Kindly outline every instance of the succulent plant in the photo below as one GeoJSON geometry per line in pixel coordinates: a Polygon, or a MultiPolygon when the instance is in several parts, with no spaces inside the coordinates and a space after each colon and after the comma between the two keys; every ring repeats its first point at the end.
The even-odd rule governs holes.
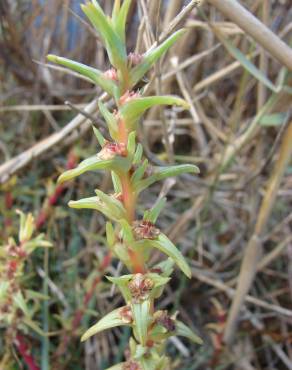
{"type": "Polygon", "coordinates": [[[24,362],[27,366],[31,365],[30,369],[38,369],[30,352],[26,343],[25,336],[29,334],[31,330],[41,335],[45,335],[35,318],[36,314],[39,310],[41,301],[49,298],[38,292],[26,288],[25,280],[27,280],[26,267],[27,261],[31,254],[39,247],[45,248],[53,246],[50,242],[45,239],[44,234],[35,235],[36,225],[33,217],[31,213],[26,215],[22,212],[18,211],[20,218],[20,224],[19,228],[18,239],[14,238],[11,235],[5,243],[0,246],[0,328],[5,331],[5,354],[1,360],[0,367],[4,369],[13,368],[9,366],[14,356],[13,346],[16,347],[24,362]]]}
{"type": "Polygon", "coordinates": [[[136,220],[136,207],[139,194],[157,181],[185,173],[197,174],[200,170],[194,165],[151,166],[143,156],[143,147],[137,140],[136,131],[145,110],[157,105],[177,105],[187,109],[189,105],[182,99],[175,96],[143,96],[143,91],[136,88],[137,84],[158,60],[183,34],[184,30],[177,31],[159,45],[150,49],[142,55],[132,53],[127,54],[125,38],[126,21],[131,0],[126,0],[121,4],[120,0],[115,1],[111,18],[106,16],[96,0],[81,5],[83,11],[97,31],[104,45],[112,67],[105,72],[59,56],[49,55],[48,60],[66,67],[88,78],[106,92],[114,103],[116,109],[112,110],[99,100],[99,110],[108,127],[110,141],[106,140],[97,127],[92,128],[101,148],[99,152],[84,160],[75,168],[67,171],[60,176],[58,182],[62,183],[90,171],[102,170],[111,172],[114,194],[106,194],[100,190],[95,190],[95,196],[69,202],[70,207],[78,209],[94,209],[104,214],[107,219],[106,228],[107,244],[113,256],[120,260],[130,273],[119,277],[106,277],[118,287],[125,301],[125,305],[109,313],[86,331],[82,337],[83,341],[104,330],[119,326],[131,326],[133,334],[129,342],[130,356],[124,362],[109,368],[113,370],[139,369],[148,370],[164,370],[170,368],[169,360],[164,353],[165,342],[172,335],[180,335],[201,344],[201,339],[174,316],[165,311],[155,311],[154,302],[163,292],[165,285],[169,282],[175,263],[187,277],[191,277],[191,271],[183,255],[165,234],[154,225],[166,202],[166,198],[159,198],[151,209],[145,211],[142,219],[136,220]],[[149,262],[153,249],[157,249],[166,255],[167,259],[151,267],[149,262]]]}

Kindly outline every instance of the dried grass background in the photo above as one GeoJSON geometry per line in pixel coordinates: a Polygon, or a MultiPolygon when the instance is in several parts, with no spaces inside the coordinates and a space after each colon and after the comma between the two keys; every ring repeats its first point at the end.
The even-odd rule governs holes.
{"type": "MultiPolygon", "coordinates": [[[[201,335],[205,344],[200,348],[175,337],[170,343],[169,353],[176,368],[185,370],[204,369],[292,369],[292,314],[291,161],[292,133],[291,110],[291,70],[288,65],[292,38],[291,7],[289,1],[249,0],[240,2],[278,37],[272,41],[275,55],[262,44],[239,25],[236,15],[225,17],[220,7],[230,0],[207,0],[198,7],[193,2],[180,0],[157,1],[138,0],[133,2],[128,22],[128,51],[145,52],[171,25],[188,27],[185,36],[176,44],[148,78],[147,93],[178,94],[192,104],[189,112],[172,109],[154,109],[148,112],[138,135],[152,163],[185,162],[198,164],[202,173],[197,177],[184,176],[164,183],[162,191],[167,194],[168,204],[158,223],[189,259],[194,274],[190,282],[178,272],[158,305],[179,312],[182,318],[201,335]],[[258,69],[252,74],[243,55],[258,69]]],[[[15,233],[17,222],[14,209],[33,211],[37,218],[50,194],[54,191],[54,182],[65,166],[68,154],[73,152],[79,160],[98,151],[91,133],[91,120],[100,125],[96,101],[102,92],[87,82],[67,74],[59,67],[47,67],[45,57],[50,52],[107,70],[108,64],[104,50],[90,26],[83,20],[78,0],[0,0],[0,182],[4,184],[0,195],[2,228],[0,238],[4,239],[8,232],[15,233]],[[13,205],[7,208],[7,191],[12,195],[13,205]]],[[[100,268],[106,254],[103,216],[89,211],[78,212],[68,209],[67,202],[91,194],[89,189],[96,187],[110,191],[110,179],[100,172],[81,177],[69,185],[41,228],[54,243],[54,249],[45,254],[39,253],[30,261],[28,269],[32,289],[49,294],[50,298],[41,308],[38,317],[49,337],[43,338],[31,332],[29,336],[34,353],[42,369],[103,369],[121,359],[126,348],[129,332],[121,329],[106,332],[83,344],[79,343],[80,334],[98,317],[116,307],[121,299],[117,292],[111,292],[100,268]],[[87,292],[92,292],[92,300],[84,306],[87,292]],[[83,319],[75,326],[76,314],[81,313],[83,319]]],[[[156,185],[141,199],[139,212],[150,206],[161,190],[160,185],[156,185]]],[[[116,274],[118,266],[113,260],[106,274],[116,274]]],[[[105,11],[110,12],[113,1],[103,1],[105,11]]],[[[0,353],[5,351],[3,337],[0,341],[0,353]]],[[[20,360],[18,368],[25,368],[20,360]]]]}

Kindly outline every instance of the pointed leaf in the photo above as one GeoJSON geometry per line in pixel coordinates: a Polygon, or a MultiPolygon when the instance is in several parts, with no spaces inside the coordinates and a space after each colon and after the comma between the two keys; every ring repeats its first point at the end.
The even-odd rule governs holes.
{"type": "Polygon", "coordinates": [[[115,21],[118,16],[118,15],[120,11],[120,6],[121,0],[115,0],[112,13],[112,20],[115,21]]]}
{"type": "Polygon", "coordinates": [[[78,62],[65,58],[50,54],[46,57],[49,61],[66,67],[90,79],[91,81],[99,86],[109,94],[113,96],[117,88],[116,84],[111,80],[104,75],[104,73],[99,70],[78,62]]]}
{"type": "Polygon", "coordinates": [[[137,164],[141,161],[143,153],[143,146],[139,143],[138,142],[136,149],[133,160],[133,164],[137,164]]]}
{"type": "Polygon", "coordinates": [[[176,325],[175,335],[181,336],[185,337],[189,339],[195,343],[199,344],[203,344],[203,343],[202,339],[198,336],[187,326],[182,322],[178,320],[175,320],[175,327],[176,325]]]}
{"type": "Polygon", "coordinates": [[[17,307],[19,307],[26,317],[28,317],[30,316],[29,311],[29,309],[25,300],[21,292],[22,291],[18,291],[17,293],[13,295],[13,300],[17,307]]]}
{"type": "Polygon", "coordinates": [[[146,159],[145,159],[142,164],[143,165],[138,166],[138,167],[135,171],[131,177],[131,181],[133,185],[136,189],[137,186],[136,185],[137,182],[138,184],[142,181],[140,181],[143,177],[147,169],[148,164],[148,160],[146,159]]]}
{"type": "Polygon", "coordinates": [[[112,170],[111,174],[114,190],[116,194],[118,194],[122,192],[122,186],[119,178],[117,174],[113,171],[112,170]]]}
{"type": "Polygon", "coordinates": [[[134,244],[135,248],[139,250],[139,248],[156,248],[167,255],[175,261],[175,262],[185,274],[186,276],[190,278],[191,276],[191,272],[190,268],[186,262],[184,257],[181,253],[176,247],[167,237],[167,236],[162,233],[161,232],[157,239],[145,239],[137,241],[134,244]]]}
{"type": "Polygon", "coordinates": [[[127,149],[129,153],[129,155],[133,156],[135,152],[136,144],[136,133],[137,132],[133,131],[129,134],[128,138],[127,149]]]}
{"type": "Polygon", "coordinates": [[[81,7],[83,11],[101,36],[105,45],[111,64],[118,69],[125,70],[126,66],[126,62],[127,58],[125,46],[118,35],[114,30],[110,22],[109,22],[102,9],[96,1],[94,1],[94,4],[88,3],[85,5],[82,4],[81,7]]]}
{"type": "Polygon", "coordinates": [[[117,211],[116,208],[114,212],[113,208],[103,201],[98,197],[91,197],[87,198],[84,198],[77,201],[71,201],[68,203],[69,207],[79,209],[93,209],[97,210],[102,213],[107,217],[112,220],[117,221],[124,217],[125,217],[125,211],[121,209],[121,210],[117,211]]]}
{"type": "Polygon", "coordinates": [[[106,221],[106,234],[107,242],[109,247],[112,248],[114,244],[116,239],[114,229],[112,223],[108,221],[107,223],[106,221]]]}
{"type": "Polygon", "coordinates": [[[118,308],[105,316],[101,319],[94,325],[87,330],[83,335],[81,339],[82,342],[86,340],[90,337],[100,332],[113,327],[129,325],[129,324],[124,321],[121,316],[120,313],[121,308],[118,308]]]}
{"type": "Polygon", "coordinates": [[[150,322],[150,302],[151,301],[147,300],[140,303],[135,303],[131,305],[132,307],[133,321],[135,328],[137,339],[144,347],[146,344],[147,338],[148,326],[150,322]]]}
{"type": "Polygon", "coordinates": [[[177,40],[179,38],[185,33],[185,29],[181,29],[174,33],[167,39],[154,49],[150,49],[146,54],[145,52],[142,62],[132,69],[130,73],[131,79],[131,86],[135,86],[152,66],[177,40]]]}
{"type": "Polygon", "coordinates": [[[106,276],[106,278],[114,284],[117,285],[122,294],[125,301],[127,304],[131,299],[131,295],[130,291],[128,287],[129,281],[132,279],[133,275],[131,274],[127,275],[126,275],[118,277],[114,277],[106,276]]]}
{"type": "Polygon", "coordinates": [[[113,170],[127,171],[130,167],[130,163],[128,159],[124,157],[115,156],[113,159],[103,160],[98,157],[98,154],[83,161],[75,168],[67,171],[62,174],[58,179],[58,183],[62,183],[70,180],[88,171],[100,170],[104,169],[113,170]]]}
{"type": "Polygon", "coordinates": [[[198,167],[194,165],[189,164],[186,164],[182,165],[169,166],[161,167],[154,167],[154,174],[151,175],[145,179],[143,179],[135,184],[134,183],[135,191],[140,192],[154,183],[165,178],[177,176],[186,173],[190,173],[197,174],[200,172],[198,167]]]}
{"type": "Polygon", "coordinates": [[[122,239],[123,239],[128,243],[132,243],[134,241],[134,237],[132,231],[132,229],[128,222],[127,223],[126,219],[121,219],[119,222],[121,226],[122,230],[122,239]]]}
{"type": "Polygon", "coordinates": [[[149,221],[154,224],[155,224],[156,221],[160,213],[165,206],[166,202],[166,198],[165,197],[158,199],[158,200],[152,208],[144,213],[144,215],[143,219],[149,221]]]}
{"type": "Polygon", "coordinates": [[[121,107],[120,112],[124,119],[127,123],[129,130],[133,130],[136,122],[145,111],[150,108],[156,105],[178,105],[188,109],[189,107],[188,103],[184,100],[180,98],[173,96],[151,96],[149,97],[141,97],[133,99],[126,103],[121,107]]]}
{"type": "Polygon", "coordinates": [[[116,19],[115,25],[115,29],[118,35],[120,35],[121,38],[124,43],[125,43],[125,32],[127,17],[131,3],[132,0],[124,0],[124,1],[121,8],[119,13],[116,19]]]}
{"type": "Polygon", "coordinates": [[[96,188],[95,192],[97,195],[106,205],[112,213],[116,214],[117,218],[125,218],[126,216],[126,211],[122,203],[112,195],[112,196],[106,194],[100,190],[96,188]]]}
{"type": "Polygon", "coordinates": [[[95,134],[97,140],[101,147],[103,147],[106,142],[106,141],[102,134],[101,133],[96,127],[92,126],[94,134],[95,134]]]}
{"type": "Polygon", "coordinates": [[[108,126],[109,132],[111,137],[115,140],[119,139],[118,138],[118,124],[117,120],[114,115],[114,114],[111,113],[103,103],[99,100],[98,103],[99,108],[100,112],[104,118],[108,126]]]}

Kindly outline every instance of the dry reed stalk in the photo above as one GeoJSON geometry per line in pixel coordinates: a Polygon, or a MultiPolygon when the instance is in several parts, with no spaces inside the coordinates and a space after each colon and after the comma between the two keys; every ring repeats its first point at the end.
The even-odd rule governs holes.
{"type": "Polygon", "coordinates": [[[229,346],[233,340],[241,307],[248,292],[251,286],[257,270],[259,262],[262,256],[262,244],[261,237],[268,220],[277,195],[277,193],[287,165],[291,157],[292,149],[292,120],[286,130],[279,152],[279,157],[275,164],[274,169],[267,186],[267,190],[262,201],[254,231],[254,232],[246,247],[238,279],[238,283],[236,291],[228,317],[224,334],[224,340],[229,346]]]}
{"type": "Polygon", "coordinates": [[[267,27],[262,22],[246,9],[237,1],[231,0],[206,0],[240,27],[256,41],[278,61],[292,71],[292,49],[286,44],[274,33],[267,27]]]}

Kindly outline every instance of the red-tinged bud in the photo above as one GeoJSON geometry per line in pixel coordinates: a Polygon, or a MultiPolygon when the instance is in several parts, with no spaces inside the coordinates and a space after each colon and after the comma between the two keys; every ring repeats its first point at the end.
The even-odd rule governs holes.
{"type": "Polygon", "coordinates": [[[127,156],[126,144],[122,143],[107,142],[103,147],[102,150],[98,153],[98,157],[103,160],[108,160],[113,159],[116,155],[121,156],[127,156]]]}
{"type": "Polygon", "coordinates": [[[131,101],[140,97],[141,96],[139,92],[127,91],[126,92],[126,93],[120,97],[119,101],[121,105],[123,105],[131,101]]]}
{"type": "Polygon", "coordinates": [[[5,193],[5,205],[6,209],[11,209],[13,205],[13,197],[11,192],[9,191],[5,193]]]}
{"type": "Polygon", "coordinates": [[[123,202],[123,194],[121,193],[115,193],[114,192],[113,197],[121,202],[123,202]]]}
{"type": "Polygon", "coordinates": [[[130,306],[124,306],[119,310],[119,314],[121,318],[124,322],[128,324],[132,323],[133,319],[132,311],[131,310],[130,306]]]}
{"type": "Polygon", "coordinates": [[[162,310],[155,312],[154,317],[156,324],[160,325],[167,329],[168,332],[173,332],[175,329],[175,323],[173,319],[169,316],[167,311],[163,310],[162,310]]]}
{"type": "Polygon", "coordinates": [[[127,361],[127,362],[123,364],[123,370],[142,370],[139,364],[136,362],[132,360],[131,360],[127,361]]]}
{"type": "Polygon", "coordinates": [[[133,224],[133,230],[136,240],[149,239],[155,239],[159,236],[160,232],[161,231],[157,228],[156,228],[154,224],[149,221],[144,220],[142,221],[135,221],[133,224]]]}
{"type": "Polygon", "coordinates": [[[129,283],[128,287],[132,296],[134,302],[137,302],[142,301],[148,298],[149,296],[150,291],[153,289],[154,285],[153,281],[149,278],[141,273],[136,273],[138,274],[135,274],[131,281],[129,283]]]}
{"type": "Polygon", "coordinates": [[[153,347],[154,343],[154,341],[152,340],[147,340],[146,344],[148,348],[149,346],[150,348],[153,347]]]}
{"type": "Polygon", "coordinates": [[[17,258],[22,258],[22,259],[27,257],[27,253],[26,252],[21,245],[19,246],[12,245],[8,245],[6,248],[7,252],[10,257],[17,258]]]}
{"type": "Polygon", "coordinates": [[[104,72],[104,76],[109,79],[114,81],[118,81],[118,76],[117,71],[113,68],[110,69],[104,72]]]}
{"type": "Polygon", "coordinates": [[[143,55],[138,53],[131,53],[133,52],[129,53],[128,57],[128,61],[130,66],[135,66],[141,63],[143,59],[143,55]]]}
{"type": "Polygon", "coordinates": [[[18,262],[15,260],[13,260],[8,262],[7,275],[8,280],[10,280],[14,278],[18,265],[18,262]]]}

